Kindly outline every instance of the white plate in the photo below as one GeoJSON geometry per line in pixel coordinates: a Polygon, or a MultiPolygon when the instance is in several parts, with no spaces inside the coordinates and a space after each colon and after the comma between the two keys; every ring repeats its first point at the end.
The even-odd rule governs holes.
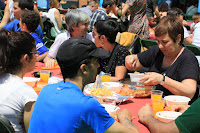
{"type": "Polygon", "coordinates": [[[172,111],[160,111],[156,113],[157,118],[158,116],[158,120],[159,120],[166,123],[170,122],[174,120],[183,113],[172,111]]]}
{"type": "Polygon", "coordinates": [[[40,78],[28,77],[23,77],[23,81],[25,82],[29,82],[38,81],[40,80],[40,78]]]}
{"type": "Polygon", "coordinates": [[[119,87],[123,86],[121,83],[117,82],[103,82],[101,83],[104,88],[112,89],[110,88],[114,87],[119,87]]]}
{"type": "Polygon", "coordinates": [[[105,106],[105,109],[108,113],[115,112],[121,108],[117,107],[117,109],[115,105],[107,104],[101,104],[104,108],[105,106]],[[115,108],[116,108],[116,109],[115,110],[115,108]]]}

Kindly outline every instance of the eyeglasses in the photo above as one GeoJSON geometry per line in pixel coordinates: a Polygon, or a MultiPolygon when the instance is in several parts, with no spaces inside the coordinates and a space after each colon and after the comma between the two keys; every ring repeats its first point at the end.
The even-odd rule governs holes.
{"type": "Polygon", "coordinates": [[[31,52],[29,53],[34,54],[38,57],[40,54],[40,52],[38,51],[34,52],[31,52]]]}

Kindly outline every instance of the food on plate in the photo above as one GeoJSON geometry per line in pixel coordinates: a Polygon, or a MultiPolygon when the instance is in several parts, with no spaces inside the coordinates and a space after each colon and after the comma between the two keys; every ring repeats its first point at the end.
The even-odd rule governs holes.
{"type": "Polygon", "coordinates": [[[92,88],[90,91],[91,95],[96,96],[113,96],[113,95],[111,91],[111,90],[103,88],[96,88],[98,89],[92,88]]]}
{"type": "Polygon", "coordinates": [[[111,90],[116,93],[122,95],[128,96],[132,96],[140,98],[143,97],[141,98],[145,97],[149,97],[151,94],[151,89],[148,87],[140,87],[136,86],[137,89],[135,90],[131,89],[128,85],[124,84],[123,85],[122,87],[113,87],[111,90]]]}

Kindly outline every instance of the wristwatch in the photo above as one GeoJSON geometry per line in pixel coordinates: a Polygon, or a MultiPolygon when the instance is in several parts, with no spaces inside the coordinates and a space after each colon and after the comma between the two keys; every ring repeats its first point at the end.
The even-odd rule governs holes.
{"type": "Polygon", "coordinates": [[[163,79],[160,84],[160,85],[164,85],[165,83],[165,79],[166,73],[163,73],[163,79]]]}

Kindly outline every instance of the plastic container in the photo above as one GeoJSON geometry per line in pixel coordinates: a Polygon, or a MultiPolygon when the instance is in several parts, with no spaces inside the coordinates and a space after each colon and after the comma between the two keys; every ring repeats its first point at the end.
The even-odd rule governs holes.
{"type": "Polygon", "coordinates": [[[183,113],[172,111],[160,111],[156,113],[156,115],[157,119],[163,122],[168,123],[174,120],[183,113]]]}
{"type": "Polygon", "coordinates": [[[130,77],[131,82],[141,82],[139,81],[140,79],[141,78],[145,76],[145,74],[141,74],[131,73],[127,73],[131,76],[130,77]]]}
{"type": "Polygon", "coordinates": [[[171,108],[175,105],[188,105],[188,104],[191,99],[187,97],[183,96],[175,95],[168,95],[170,96],[165,96],[164,98],[166,101],[166,105],[171,108]]]}

